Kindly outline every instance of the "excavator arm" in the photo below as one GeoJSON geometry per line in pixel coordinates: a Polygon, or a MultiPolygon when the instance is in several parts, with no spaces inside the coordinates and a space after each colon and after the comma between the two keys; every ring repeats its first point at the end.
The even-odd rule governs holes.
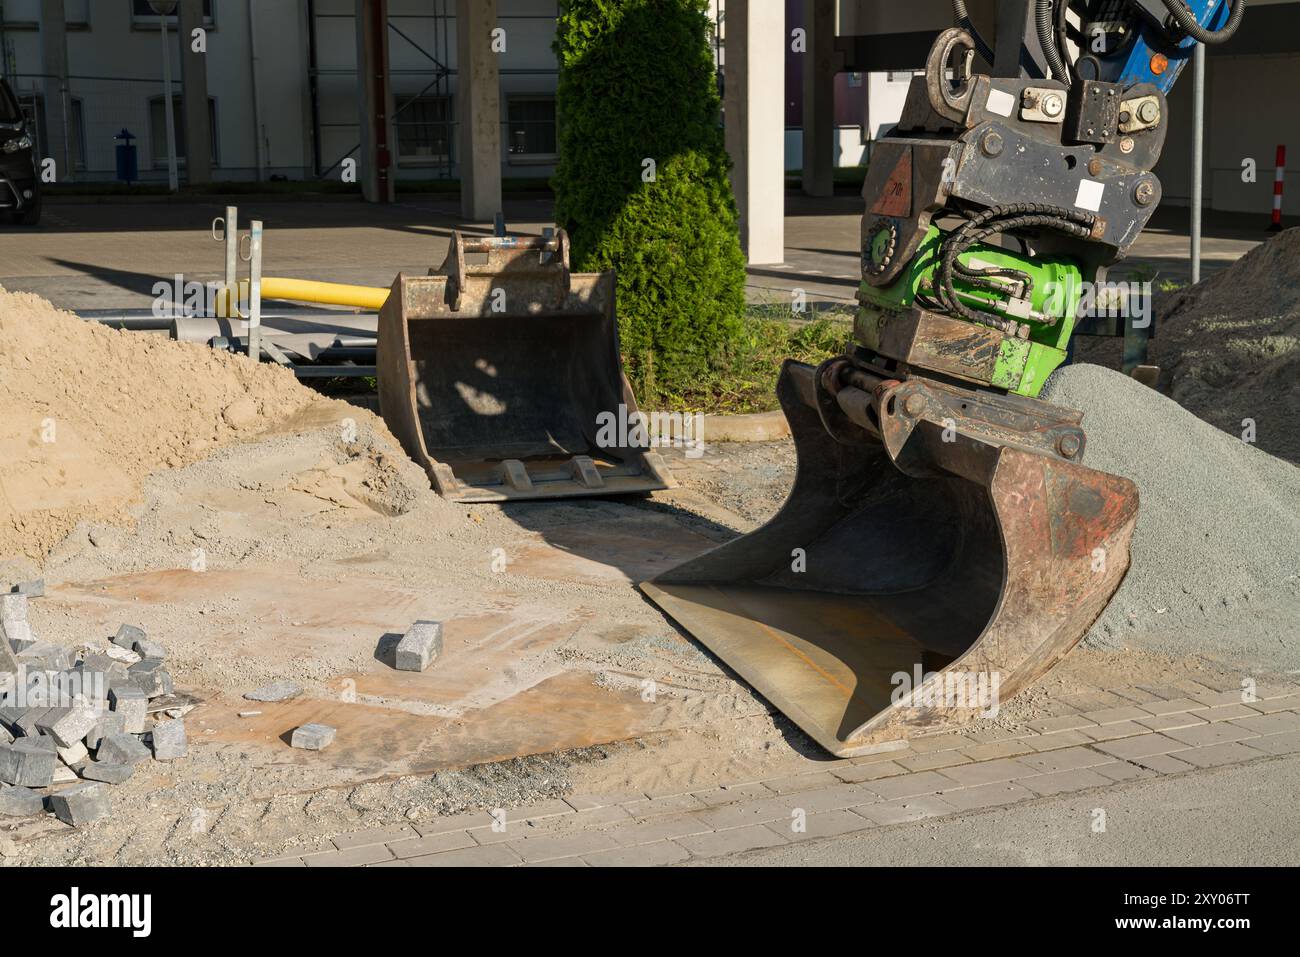
{"type": "Polygon", "coordinates": [[[999,3],[999,24],[1023,19],[1024,29],[987,44],[958,0],[954,26],[936,38],[923,74],[914,78],[898,125],[875,145],[863,188],[862,277],[852,347],[817,367],[787,360],[776,388],[799,454],[794,488],[781,510],[762,527],[643,584],[648,596],[827,750],[842,757],[901,746],[906,739],[986,715],[1053,666],[1087,633],[1126,575],[1139,498],[1134,482],[1086,467],[1083,414],[1036,399],[1047,376],[1064,360],[1082,293],[1131,248],[1161,198],[1153,170],[1168,132],[1167,93],[1195,43],[1226,40],[1242,18],[1245,0],[1079,0],[1061,5],[1033,0],[999,3]]]}

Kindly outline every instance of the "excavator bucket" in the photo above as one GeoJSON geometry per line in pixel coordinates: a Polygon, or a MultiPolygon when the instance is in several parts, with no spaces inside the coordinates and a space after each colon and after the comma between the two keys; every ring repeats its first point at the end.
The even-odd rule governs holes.
{"type": "Polygon", "coordinates": [[[638,493],[671,487],[674,483],[660,455],[636,443],[642,436],[634,394],[622,373],[615,313],[614,274],[571,274],[567,235],[560,231],[544,239],[468,238],[454,232],[446,262],[426,277],[399,275],[380,313],[377,352],[378,391],[383,418],[409,455],[425,469],[439,494],[460,501],[492,501],[638,493]]]}
{"type": "Polygon", "coordinates": [[[1131,481],[1078,465],[1084,443],[1080,414],[1028,398],[979,392],[916,376],[900,380],[850,366],[841,357],[816,368],[788,360],[777,389],[796,444],[798,464],[794,488],[780,512],[763,527],[675,568],[641,587],[653,601],[826,749],[841,758],[901,746],[904,739],[986,714],[1044,673],[1079,641],[1110,599],[1127,570],[1138,492],[1131,481]]]}

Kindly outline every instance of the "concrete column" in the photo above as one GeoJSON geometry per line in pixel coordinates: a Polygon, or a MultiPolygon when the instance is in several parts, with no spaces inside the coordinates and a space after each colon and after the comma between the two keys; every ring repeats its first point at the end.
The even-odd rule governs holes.
{"type": "Polygon", "coordinates": [[[492,220],[502,207],[501,176],[500,85],[498,54],[492,50],[492,32],[497,26],[497,0],[456,0],[457,92],[456,109],[462,214],[467,220],[479,222],[492,220]]]}
{"type": "Polygon", "coordinates": [[[726,9],[724,43],[726,147],[733,162],[732,185],[739,212],[741,243],[750,264],[776,264],[784,261],[784,70],[786,38],[784,4],[771,0],[730,0],[726,9]]]}
{"type": "Polygon", "coordinates": [[[803,167],[802,188],[806,195],[821,197],[833,196],[834,189],[834,82],[837,69],[837,55],[834,47],[837,0],[804,0],[804,18],[807,46],[803,61],[803,167]]]}
{"type": "Polygon", "coordinates": [[[72,179],[74,174],[71,146],[71,126],[68,58],[64,6],[64,0],[41,0],[41,47],[42,61],[44,110],[46,127],[41,130],[43,158],[55,159],[57,179],[61,182],[72,179]]]}
{"type": "Polygon", "coordinates": [[[206,53],[194,51],[193,30],[204,28],[203,19],[202,0],[180,0],[178,11],[178,40],[181,52],[182,116],[186,149],[186,179],[190,185],[210,183],[212,179],[211,156],[212,148],[208,104],[206,53]]]}
{"type": "Polygon", "coordinates": [[[394,106],[389,73],[388,18],[388,0],[356,0],[359,118],[361,145],[358,168],[358,177],[366,202],[390,203],[395,201],[395,143],[392,124],[394,106]]]}

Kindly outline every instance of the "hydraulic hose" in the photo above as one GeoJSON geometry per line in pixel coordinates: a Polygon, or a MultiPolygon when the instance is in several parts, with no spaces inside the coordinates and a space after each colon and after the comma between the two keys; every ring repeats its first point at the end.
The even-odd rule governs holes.
{"type": "Polygon", "coordinates": [[[943,306],[965,319],[991,326],[1010,335],[1018,335],[1019,324],[1013,320],[999,317],[970,307],[960,300],[954,285],[954,272],[959,271],[958,255],[970,247],[1000,233],[1017,229],[1045,228],[1081,239],[1089,239],[1097,217],[1079,211],[1043,204],[1007,204],[985,210],[951,232],[941,248],[936,290],[943,306]]]}
{"type": "Polygon", "coordinates": [[[1037,0],[1035,10],[1035,19],[1037,36],[1052,77],[1070,83],[1070,76],[1057,45],[1055,11],[1055,0],[1037,0]]]}
{"type": "Polygon", "coordinates": [[[1065,82],[1072,84],[1075,76],[1074,67],[1069,50],[1069,30],[1068,15],[1069,5],[1068,0],[1060,0],[1057,5],[1056,14],[1056,49],[1066,69],[1065,82]]]}
{"type": "Polygon", "coordinates": [[[1216,31],[1210,31],[1201,26],[1195,17],[1188,9],[1181,0],[1162,0],[1171,17],[1181,31],[1199,42],[1206,44],[1218,44],[1227,41],[1236,31],[1245,13],[1246,0],[1230,0],[1230,13],[1227,21],[1222,28],[1216,31]]]}
{"type": "Polygon", "coordinates": [[[966,7],[964,0],[952,0],[953,13],[956,24],[967,31],[973,39],[978,53],[989,65],[993,65],[995,57],[993,49],[987,44],[974,27],[966,7]]]}

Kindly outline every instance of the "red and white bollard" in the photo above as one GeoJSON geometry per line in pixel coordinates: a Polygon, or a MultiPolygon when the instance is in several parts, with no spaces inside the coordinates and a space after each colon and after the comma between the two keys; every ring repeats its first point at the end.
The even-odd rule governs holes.
{"type": "Polygon", "coordinates": [[[1277,147],[1276,158],[1276,169],[1274,185],[1272,220],[1270,231],[1279,231],[1283,228],[1281,223],[1286,155],[1286,148],[1284,144],[1277,147]]]}

